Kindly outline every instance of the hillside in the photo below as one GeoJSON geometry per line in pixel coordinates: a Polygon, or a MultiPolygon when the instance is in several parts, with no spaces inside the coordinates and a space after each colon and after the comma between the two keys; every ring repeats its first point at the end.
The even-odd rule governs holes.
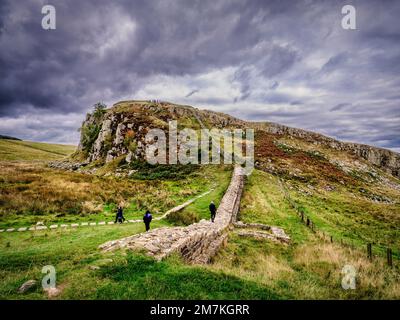
{"type": "Polygon", "coordinates": [[[22,141],[21,139],[15,137],[4,135],[0,135],[0,139],[1,139],[13,140],[22,141]]]}
{"type": "Polygon", "coordinates": [[[399,177],[400,155],[389,150],[358,144],[338,141],[320,134],[272,123],[247,122],[224,114],[206,110],[201,110],[188,106],[180,106],[169,102],[123,101],[115,104],[112,108],[99,110],[87,115],[81,130],[81,143],[74,157],[86,159],[78,171],[101,172],[101,167],[118,167],[121,175],[132,170],[142,171],[146,168],[139,164],[144,158],[146,145],[145,136],[149,129],[158,127],[168,132],[168,120],[178,120],[178,130],[187,127],[197,130],[204,128],[255,128],[255,168],[278,178],[292,199],[301,210],[312,218],[316,225],[333,236],[351,241],[355,241],[362,245],[369,242],[375,243],[382,250],[388,246],[398,247],[400,238],[399,232],[400,220],[400,184],[399,177]]]}
{"type": "Polygon", "coordinates": [[[31,278],[40,282],[42,265],[53,264],[56,268],[59,291],[54,299],[400,299],[400,181],[398,177],[398,154],[384,149],[343,142],[310,132],[270,123],[251,123],[221,113],[180,106],[168,102],[126,101],[117,103],[112,108],[96,110],[88,114],[81,128],[81,141],[77,151],[65,158],[73,150],[62,146],[3,141],[9,148],[0,161],[0,297],[8,299],[46,299],[49,298],[38,285],[26,294],[17,293],[18,287],[31,278]],[[178,128],[255,128],[255,170],[245,181],[241,200],[229,194],[233,165],[150,165],[143,161],[146,140],[143,139],[150,128],[168,128],[168,120],[178,119],[178,128]],[[229,195],[224,204],[232,205],[239,213],[234,218],[249,227],[242,229],[238,223],[225,225],[223,230],[208,228],[208,205],[212,199],[220,207],[225,196],[229,195]],[[357,290],[343,290],[341,286],[342,268],[349,264],[357,269],[357,290]],[[141,218],[148,208],[156,219],[152,222],[151,232],[145,233],[141,218]],[[120,225],[109,223],[114,221],[116,206],[123,205],[125,217],[130,222],[120,225]],[[185,258],[190,254],[190,245],[209,263],[192,264],[185,258]],[[283,230],[291,240],[282,242],[260,227],[283,230]],[[169,254],[159,263],[146,250],[158,250],[153,243],[169,254]],[[215,243],[207,244],[207,236],[219,243],[217,249],[208,261],[202,255],[215,243]],[[146,238],[144,250],[120,249],[119,244],[132,245],[146,238]],[[172,242],[188,242],[180,252],[171,250],[172,242]],[[389,267],[386,260],[387,249],[392,248],[393,266],[389,267]],[[366,252],[367,244],[372,244],[372,257],[369,259],[366,252]],[[108,244],[116,250],[102,250],[108,244]],[[180,208],[164,217],[173,208],[180,208]]]}
{"type": "Polygon", "coordinates": [[[81,139],[76,156],[89,162],[98,161],[109,162],[118,157],[124,156],[128,163],[138,159],[143,159],[146,142],[144,138],[149,129],[156,128],[168,131],[168,121],[178,120],[178,129],[187,128],[198,130],[205,128],[229,129],[238,128],[253,128],[256,132],[256,154],[262,154],[266,148],[270,149],[269,153],[261,156],[280,158],[284,153],[277,153],[277,145],[279,139],[287,139],[301,141],[301,148],[306,149],[310,152],[328,150],[332,157],[331,161],[339,161],[340,154],[352,161],[359,159],[372,167],[377,167],[394,176],[400,177],[400,154],[389,150],[360,144],[342,142],[316,133],[272,123],[247,122],[222,113],[197,109],[190,106],[182,106],[167,102],[129,101],[123,101],[115,104],[112,108],[97,110],[87,116],[81,127],[81,139]],[[334,157],[339,154],[339,158],[334,157]]]}
{"type": "Polygon", "coordinates": [[[24,141],[5,139],[0,139],[0,161],[30,160],[46,161],[59,159],[64,158],[70,155],[75,151],[76,147],[71,145],[54,144],[42,143],[38,142],[24,141]]]}

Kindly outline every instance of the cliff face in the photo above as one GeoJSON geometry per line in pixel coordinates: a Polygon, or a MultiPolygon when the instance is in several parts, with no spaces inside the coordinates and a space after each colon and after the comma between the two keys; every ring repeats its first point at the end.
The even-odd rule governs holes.
{"type": "Polygon", "coordinates": [[[159,128],[168,131],[168,120],[178,120],[178,129],[187,127],[195,129],[208,128],[252,128],[263,131],[276,136],[285,136],[298,138],[316,146],[320,145],[351,154],[361,158],[395,176],[400,178],[400,154],[384,149],[361,144],[343,142],[312,132],[267,122],[247,122],[222,113],[205,110],[201,110],[188,106],[181,106],[166,102],[156,103],[145,101],[123,101],[116,104],[110,109],[88,114],[81,127],[81,138],[78,151],[85,156],[88,162],[99,160],[111,161],[118,157],[124,157],[127,162],[144,158],[146,145],[145,136],[150,129],[159,128]]]}
{"type": "Polygon", "coordinates": [[[145,155],[145,147],[146,143],[145,138],[148,131],[153,128],[157,128],[168,131],[168,122],[172,120],[177,120],[178,124],[178,129],[189,128],[198,129],[211,127],[214,128],[220,128],[239,127],[244,126],[245,122],[230,116],[220,113],[204,110],[199,110],[189,106],[179,106],[169,103],[154,103],[146,101],[124,101],[115,104],[111,109],[105,110],[101,115],[94,113],[88,114],[81,128],[81,137],[78,151],[84,154],[87,158],[88,162],[104,159],[107,163],[118,157],[125,155],[127,163],[137,159],[143,159],[145,155]]]}

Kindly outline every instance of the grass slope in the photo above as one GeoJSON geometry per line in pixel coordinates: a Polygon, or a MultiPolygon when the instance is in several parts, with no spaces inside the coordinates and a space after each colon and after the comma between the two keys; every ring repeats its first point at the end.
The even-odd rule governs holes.
{"type": "MultiPolygon", "coordinates": [[[[206,268],[186,265],[178,257],[173,256],[160,263],[139,253],[134,254],[121,252],[103,254],[96,248],[103,242],[142,232],[145,227],[141,224],[105,226],[17,233],[1,233],[0,241],[0,299],[42,299],[47,297],[39,287],[23,295],[17,293],[16,289],[27,279],[42,279],[41,269],[44,265],[53,264],[57,271],[57,282],[62,291],[60,299],[193,299],[206,299],[210,298],[221,299],[274,299],[281,298],[264,285],[222,272],[215,272],[206,268]],[[100,266],[100,270],[92,270],[90,266],[100,266]]],[[[203,169],[202,173],[207,180],[217,184],[211,196],[218,204],[229,182],[231,171],[211,166],[203,169]]],[[[208,215],[207,200],[199,200],[190,207],[201,217],[208,215]]],[[[171,225],[168,221],[153,222],[152,228],[171,225]]],[[[188,177],[186,183],[203,183],[204,181],[188,177]]],[[[181,190],[182,186],[176,188],[181,190]]]]}
{"type": "MultiPolygon", "coordinates": [[[[43,276],[40,269],[45,265],[51,264],[55,266],[57,273],[57,283],[63,290],[58,298],[65,299],[202,299],[211,298],[221,299],[230,298],[257,299],[278,298],[269,289],[252,281],[248,281],[235,276],[213,271],[200,267],[186,265],[178,258],[174,256],[160,263],[155,262],[152,258],[146,257],[138,253],[133,254],[120,252],[103,254],[98,251],[98,245],[108,240],[143,232],[145,226],[141,224],[107,226],[94,228],[90,227],[71,230],[60,230],[54,231],[17,234],[8,234],[0,236],[0,275],[1,279],[0,290],[0,299],[42,299],[47,297],[39,287],[23,295],[17,293],[16,289],[25,281],[29,279],[35,279],[39,281],[43,276]],[[92,270],[90,266],[100,266],[100,270],[92,270]]],[[[154,222],[153,228],[165,226],[165,222],[154,222]]]]}
{"type": "MultiPolygon", "coordinates": [[[[264,171],[256,170],[247,180],[241,205],[240,217],[243,222],[255,222],[282,227],[292,239],[292,245],[286,246],[269,241],[241,238],[235,230],[230,231],[228,245],[206,266],[188,266],[175,255],[159,263],[141,253],[120,251],[104,254],[97,249],[101,243],[145,231],[142,223],[29,232],[0,233],[0,299],[47,299],[46,294],[38,287],[25,294],[18,294],[17,289],[25,280],[36,279],[40,283],[43,276],[40,268],[50,264],[55,266],[57,273],[57,283],[62,292],[56,299],[384,299],[400,299],[400,276],[398,260],[394,259],[394,268],[388,268],[382,256],[383,248],[391,246],[397,256],[400,245],[400,216],[398,180],[347,155],[326,149],[317,151],[300,141],[281,137],[279,141],[270,135],[257,135],[256,151],[258,166],[264,171]],[[311,218],[319,229],[333,236],[334,243],[322,240],[303,224],[284,196],[280,178],[297,205],[311,218]],[[356,268],[357,290],[342,290],[342,268],[348,263],[356,268]],[[373,242],[374,253],[379,255],[372,262],[366,259],[365,242],[373,242]],[[354,248],[340,246],[339,239],[353,242],[354,248]]],[[[166,220],[153,222],[152,228],[189,224],[204,218],[208,219],[208,203],[213,199],[218,205],[228,185],[231,175],[231,167],[207,166],[174,174],[170,168],[140,168],[136,176],[124,178],[59,171],[48,168],[42,162],[63,157],[74,150],[59,146],[13,141],[0,140],[0,179],[0,228],[25,226],[42,220],[47,224],[86,221],[113,220],[117,203],[125,204],[125,214],[128,219],[138,219],[148,207],[156,216],[196,195],[213,188],[212,192],[166,220]]],[[[113,168],[111,164],[99,170],[102,175],[113,168]]]]}
{"type": "Polygon", "coordinates": [[[0,161],[13,161],[17,160],[22,161],[33,161],[31,160],[43,161],[56,160],[67,156],[71,154],[75,151],[76,147],[71,145],[51,144],[37,142],[23,141],[10,140],[4,139],[0,139],[0,161]]]}
{"type": "MultiPolygon", "coordinates": [[[[400,275],[398,262],[393,269],[386,267],[384,258],[376,258],[371,262],[367,260],[365,251],[361,247],[354,249],[346,248],[337,243],[331,243],[325,242],[315,236],[301,221],[285,199],[276,176],[256,170],[247,182],[241,207],[241,219],[245,222],[254,222],[280,226],[291,236],[293,242],[289,247],[267,241],[240,238],[235,233],[231,235],[228,246],[215,259],[214,264],[209,266],[210,270],[224,272],[268,286],[276,295],[291,299],[400,299],[400,275]],[[343,290],[341,286],[342,268],[347,264],[353,265],[357,271],[357,290],[343,290]]],[[[325,226],[331,230],[335,230],[335,222],[327,220],[325,226]]],[[[349,234],[358,228],[357,224],[346,225],[349,234]]],[[[337,230],[342,230],[340,225],[337,230]]],[[[310,210],[314,209],[310,204],[310,210]]]]}
{"type": "MultiPolygon", "coordinates": [[[[116,206],[123,203],[125,219],[139,219],[147,208],[156,217],[170,209],[204,192],[214,188],[213,194],[216,198],[221,197],[229,181],[230,171],[220,170],[212,166],[203,167],[182,179],[164,180],[148,180],[124,179],[111,176],[107,177],[55,170],[31,163],[20,163],[0,162],[0,228],[26,226],[42,220],[45,224],[111,220],[115,217],[116,206]]],[[[203,205],[200,210],[205,209],[207,199],[198,199],[203,205]]]]}

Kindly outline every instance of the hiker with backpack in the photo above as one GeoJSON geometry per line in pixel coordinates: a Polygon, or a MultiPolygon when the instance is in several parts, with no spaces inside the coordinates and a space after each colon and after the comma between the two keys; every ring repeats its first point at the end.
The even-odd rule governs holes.
{"type": "Polygon", "coordinates": [[[122,206],[119,206],[117,212],[116,216],[115,223],[122,223],[126,220],[125,219],[123,215],[123,211],[122,206]]]}
{"type": "Polygon", "coordinates": [[[143,217],[143,220],[146,228],[146,232],[150,230],[150,223],[152,220],[152,216],[149,211],[148,209],[143,217]]]}
{"type": "Polygon", "coordinates": [[[216,207],[213,201],[212,200],[209,206],[209,208],[211,216],[211,221],[214,222],[216,214],[216,207]]]}

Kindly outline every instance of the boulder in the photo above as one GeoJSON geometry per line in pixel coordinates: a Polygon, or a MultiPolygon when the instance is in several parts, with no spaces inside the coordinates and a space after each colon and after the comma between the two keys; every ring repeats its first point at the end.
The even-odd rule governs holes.
{"type": "Polygon", "coordinates": [[[18,292],[20,293],[24,293],[35,287],[37,285],[37,281],[35,280],[28,280],[19,287],[18,292]]]}

